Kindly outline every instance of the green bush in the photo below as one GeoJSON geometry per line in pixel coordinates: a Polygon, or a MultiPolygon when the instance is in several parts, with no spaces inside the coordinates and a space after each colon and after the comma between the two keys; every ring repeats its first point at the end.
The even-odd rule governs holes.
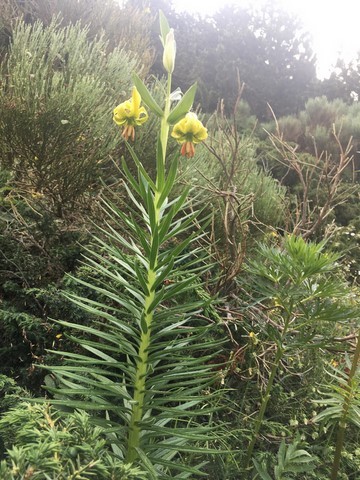
{"type": "Polygon", "coordinates": [[[73,207],[77,199],[99,185],[99,175],[106,176],[109,165],[109,155],[115,149],[118,133],[111,125],[111,110],[128,90],[131,72],[137,64],[137,59],[118,47],[107,55],[105,38],[100,37],[89,43],[87,39],[87,29],[82,27],[80,23],[64,28],[58,26],[59,20],[55,18],[47,28],[37,21],[32,27],[19,21],[14,28],[12,42],[7,59],[2,66],[2,81],[0,93],[0,128],[2,132],[0,144],[0,164],[14,171],[14,182],[22,192],[46,199],[52,211],[61,217],[66,207],[73,207]]]}
{"type": "MultiPolygon", "coordinates": [[[[214,139],[213,143],[217,154],[213,155],[204,149],[200,149],[194,164],[187,164],[184,169],[185,180],[193,186],[197,194],[201,191],[206,195],[206,191],[212,198],[212,202],[216,197],[221,205],[223,203],[221,199],[228,194],[234,193],[237,197],[240,205],[239,212],[243,222],[249,221],[255,224],[262,224],[276,226],[282,223],[284,214],[285,190],[272,176],[268,174],[257,165],[256,140],[248,136],[244,136],[239,139],[236,159],[232,157],[233,153],[231,146],[227,139],[227,135],[220,131],[216,131],[211,133],[214,139]],[[231,172],[230,178],[227,174],[231,172]]],[[[222,206],[217,211],[217,217],[221,216],[222,206]]]]}
{"type": "Polygon", "coordinates": [[[6,449],[5,458],[0,464],[0,479],[5,480],[22,480],[29,478],[40,480],[50,479],[54,480],[87,479],[110,480],[137,480],[146,479],[146,475],[137,468],[125,464],[110,453],[108,442],[101,428],[90,423],[90,418],[86,413],[79,411],[68,415],[63,419],[57,411],[45,404],[22,403],[8,411],[0,421],[0,429],[6,449]]]}
{"type": "Polygon", "coordinates": [[[11,408],[15,407],[15,405],[22,399],[28,396],[28,392],[24,390],[16,384],[15,380],[11,378],[4,375],[0,374],[0,413],[2,414],[11,408]]]}

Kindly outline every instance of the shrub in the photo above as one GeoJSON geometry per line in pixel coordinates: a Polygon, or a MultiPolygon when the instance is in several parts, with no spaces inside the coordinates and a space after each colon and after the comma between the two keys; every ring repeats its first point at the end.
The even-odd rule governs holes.
{"type": "Polygon", "coordinates": [[[37,21],[32,27],[20,21],[16,24],[8,57],[4,65],[1,89],[0,126],[2,133],[0,144],[0,163],[15,172],[14,181],[22,191],[45,197],[50,203],[51,209],[62,217],[65,207],[73,207],[77,199],[97,185],[100,174],[105,175],[110,153],[115,147],[116,132],[111,127],[111,111],[115,103],[128,88],[131,72],[137,63],[136,57],[127,54],[119,47],[106,56],[106,43],[102,36],[89,43],[87,39],[87,29],[81,27],[80,23],[60,29],[56,17],[47,28],[37,21]]]}
{"type": "Polygon", "coordinates": [[[28,478],[43,480],[50,478],[54,480],[87,479],[95,478],[99,480],[136,480],[147,479],[139,469],[125,464],[110,453],[106,438],[101,428],[91,425],[89,416],[85,412],[78,411],[62,419],[59,412],[48,406],[41,404],[22,403],[8,412],[0,421],[0,429],[7,449],[5,459],[0,464],[0,476],[2,480],[20,480],[28,478]]]}

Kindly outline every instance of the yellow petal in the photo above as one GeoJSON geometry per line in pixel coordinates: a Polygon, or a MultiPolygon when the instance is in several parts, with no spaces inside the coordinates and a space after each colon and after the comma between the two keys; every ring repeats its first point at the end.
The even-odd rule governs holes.
{"type": "Polygon", "coordinates": [[[183,119],[177,123],[173,128],[173,130],[171,136],[174,138],[179,139],[185,135],[186,133],[186,121],[187,120],[183,119]]]}
{"type": "Polygon", "coordinates": [[[130,101],[128,100],[127,100],[116,107],[113,112],[113,118],[116,124],[119,125],[123,125],[129,117],[131,114],[132,105],[130,101]]]}
{"type": "Polygon", "coordinates": [[[186,124],[186,131],[188,132],[195,133],[195,132],[198,128],[198,124],[200,123],[198,119],[192,115],[187,114],[186,118],[185,116],[186,124]]]}
{"type": "Polygon", "coordinates": [[[146,122],[148,118],[148,114],[145,108],[144,107],[140,107],[138,113],[138,115],[135,121],[137,125],[141,125],[146,122]]]}
{"type": "Polygon", "coordinates": [[[207,138],[207,130],[200,121],[194,113],[190,112],[174,126],[171,135],[174,138],[180,143],[189,142],[189,141],[195,144],[201,142],[207,138]]]}
{"type": "Polygon", "coordinates": [[[199,143],[207,139],[208,135],[207,130],[205,127],[201,126],[202,128],[194,135],[193,142],[196,143],[194,144],[199,143]]]}
{"type": "Polygon", "coordinates": [[[132,94],[132,113],[135,119],[136,118],[139,116],[139,110],[141,101],[141,97],[136,87],[133,87],[132,94]]]}

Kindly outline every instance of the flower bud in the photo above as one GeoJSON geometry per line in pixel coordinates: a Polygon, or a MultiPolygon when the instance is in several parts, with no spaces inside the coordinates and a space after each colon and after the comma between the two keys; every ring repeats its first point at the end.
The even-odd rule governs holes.
{"type": "Polygon", "coordinates": [[[175,30],[171,29],[170,30],[166,36],[163,55],[163,64],[166,71],[171,74],[173,72],[175,63],[176,49],[176,44],[174,36],[174,31],[175,30]]]}

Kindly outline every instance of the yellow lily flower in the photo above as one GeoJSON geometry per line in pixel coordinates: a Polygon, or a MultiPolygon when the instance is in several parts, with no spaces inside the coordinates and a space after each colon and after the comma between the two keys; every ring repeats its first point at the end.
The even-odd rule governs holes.
{"type": "Polygon", "coordinates": [[[120,104],[114,109],[113,114],[113,119],[116,124],[120,126],[124,126],[124,131],[123,129],[122,135],[126,141],[130,138],[134,141],[135,135],[135,126],[139,126],[143,124],[148,118],[148,114],[146,110],[143,106],[140,106],[141,101],[141,97],[136,87],[133,87],[132,94],[132,98],[120,104]]]}
{"type": "Polygon", "coordinates": [[[171,136],[176,139],[179,144],[182,144],[181,151],[181,155],[185,156],[188,158],[193,157],[195,153],[195,145],[203,141],[208,137],[207,130],[203,125],[201,121],[197,117],[196,113],[189,112],[184,118],[174,125],[173,130],[171,136]]]}

